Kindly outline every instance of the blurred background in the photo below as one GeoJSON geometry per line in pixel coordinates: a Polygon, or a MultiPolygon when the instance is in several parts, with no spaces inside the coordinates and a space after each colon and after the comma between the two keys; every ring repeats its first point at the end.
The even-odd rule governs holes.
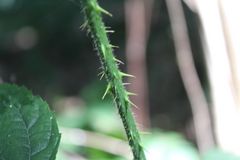
{"type": "MultiPolygon", "coordinates": [[[[111,13],[113,17],[104,16],[105,24],[116,32],[108,35],[112,44],[119,46],[115,51],[115,56],[126,64],[120,65],[120,69],[136,76],[136,78],[126,79],[124,81],[132,84],[127,86],[128,90],[138,94],[131,99],[139,108],[133,108],[138,126],[141,131],[142,139],[148,160],[240,160],[240,150],[240,45],[240,9],[240,2],[235,0],[154,0],[99,0],[100,5],[111,13]]],[[[50,105],[56,114],[62,136],[59,152],[56,160],[117,160],[132,159],[121,121],[116,108],[110,97],[102,100],[106,85],[105,80],[99,81],[100,63],[91,43],[91,37],[79,27],[84,23],[84,19],[79,0],[43,0],[39,1],[21,0],[0,0],[0,81],[22,85],[32,90],[34,94],[42,96],[50,105]]]]}

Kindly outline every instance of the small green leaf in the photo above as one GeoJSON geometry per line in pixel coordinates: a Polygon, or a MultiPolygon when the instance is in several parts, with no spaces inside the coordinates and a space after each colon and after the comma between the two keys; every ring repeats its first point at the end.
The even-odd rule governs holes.
{"type": "Polygon", "coordinates": [[[1,84],[0,87],[0,160],[54,160],[57,152],[58,146],[60,140],[60,136],[58,128],[54,114],[50,111],[47,103],[37,96],[33,96],[32,93],[23,87],[19,87],[15,85],[5,84],[1,84]]]}

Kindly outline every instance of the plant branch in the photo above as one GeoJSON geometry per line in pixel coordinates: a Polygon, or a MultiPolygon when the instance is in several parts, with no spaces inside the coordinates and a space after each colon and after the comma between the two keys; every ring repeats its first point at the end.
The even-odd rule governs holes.
{"type": "Polygon", "coordinates": [[[134,156],[134,160],[146,160],[144,153],[142,145],[141,147],[140,136],[138,130],[136,126],[134,118],[132,114],[131,109],[132,103],[129,98],[130,93],[126,90],[123,84],[122,79],[124,77],[132,77],[131,75],[121,72],[118,67],[119,60],[113,55],[113,51],[112,47],[114,46],[110,44],[107,35],[107,30],[102,20],[101,14],[103,13],[111,16],[111,14],[99,6],[96,0],[82,0],[82,5],[85,16],[86,21],[83,27],[88,26],[88,32],[91,32],[92,38],[99,57],[102,65],[104,75],[108,83],[106,93],[111,93],[114,99],[124,126],[127,137],[134,156]]]}

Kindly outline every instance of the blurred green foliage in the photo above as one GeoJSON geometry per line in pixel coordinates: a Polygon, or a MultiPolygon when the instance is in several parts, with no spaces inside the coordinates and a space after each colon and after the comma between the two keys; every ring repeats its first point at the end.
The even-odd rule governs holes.
{"type": "MultiPolygon", "coordinates": [[[[79,128],[96,133],[100,133],[104,135],[118,139],[125,140],[124,132],[123,127],[118,116],[117,111],[108,97],[103,102],[101,99],[104,89],[102,83],[97,82],[84,88],[81,93],[81,97],[85,103],[80,106],[76,106],[72,109],[69,109],[68,111],[58,115],[58,121],[60,126],[74,128],[79,128]]],[[[166,160],[239,160],[240,158],[217,149],[214,149],[202,155],[199,154],[196,147],[187,140],[180,134],[176,132],[170,132],[162,130],[157,129],[151,131],[148,133],[142,133],[143,144],[146,154],[148,160],[157,160],[161,159],[166,160]]],[[[112,154],[100,149],[96,149],[82,145],[80,147],[70,143],[62,142],[58,155],[57,160],[62,160],[66,159],[66,152],[68,153],[80,155],[90,160],[124,160],[125,158],[112,154]]],[[[84,139],[84,137],[79,137],[80,139],[84,139]]],[[[130,155],[130,149],[129,152],[130,155]]]]}
{"type": "Polygon", "coordinates": [[[209,151],[205,154],[204,154],[202,159],[205,160],[240,160],[240,157],[229,153],[227,153],[219,149],[215,148],[216,149],[213,149],[209,151]]]}

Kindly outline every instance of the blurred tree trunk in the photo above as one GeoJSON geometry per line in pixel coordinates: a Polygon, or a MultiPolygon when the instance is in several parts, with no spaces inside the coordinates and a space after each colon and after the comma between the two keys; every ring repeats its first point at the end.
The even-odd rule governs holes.
{"type": "Polygon", "coordinates": [[[132,74],[137,77],[134,79],[129,79],[128,82],[132,84],[128,86],[131,92],[137,93],[137,96],[131,97],[131,99],[135,105],[140,108],[134,108],[133,110],[136,116],[136,120],[142,130],[150,127],[149,113],[147,81],[146,64],[146,49],[149,31],[151,20],[151,16],[152,6],[153,0],[126,0],[125,5],[125,10],[127,37],[126,51],[127,65],[128,73],[132,74]]]}
{"type": "Polygon", "coordinates": [[[219,147],[227,151],[240,155],[240,137],[239,139],[240,131],[240,97],[239,93],[240,75],[240,49],[239,45],[240,39],[240,6],[239,1],[233,0],[195,0],[196,8],[201,20],[203,31],[203,42],[205,46],[206,59],[210,83],[211,89],[211,95],[213,108],[214,120],[216,139],[219,147]]]}
{"type": "Polygon", "coordinates": [[[166,0],[166,2],[169,14],[172,31],[176,54],[176,57],[180,72],[182,80],[188,96],[191,106],[193,115],[193,119],[197,144],[200,151],[202,153],[212,148],[214,144],[212,129],[211,124],[211,120],[207,101],[204,94],[194,63],[193,56],[191,49],[190,41],[188,35],[187,26],[182,5],[181,0],[166,0]]]}

